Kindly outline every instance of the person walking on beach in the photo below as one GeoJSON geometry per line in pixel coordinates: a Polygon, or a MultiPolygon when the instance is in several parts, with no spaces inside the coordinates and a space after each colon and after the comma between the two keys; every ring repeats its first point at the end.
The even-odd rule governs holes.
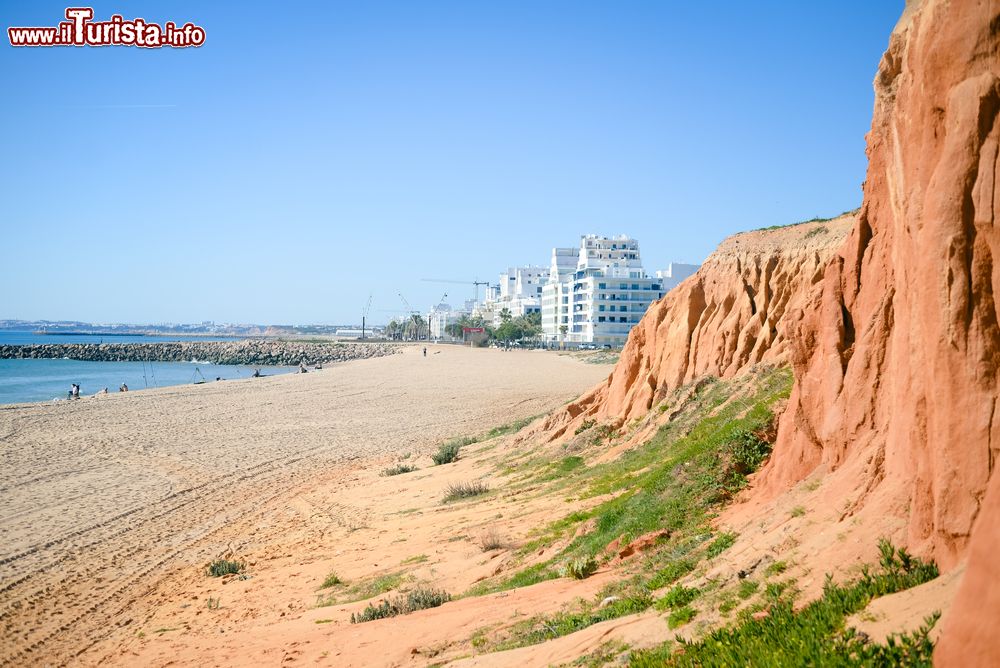
{"type": "Polygon", "coordinates": [[[423,349],[423,357],[426,357],[427,355],[427,349],[425,346],[423,349]]]}

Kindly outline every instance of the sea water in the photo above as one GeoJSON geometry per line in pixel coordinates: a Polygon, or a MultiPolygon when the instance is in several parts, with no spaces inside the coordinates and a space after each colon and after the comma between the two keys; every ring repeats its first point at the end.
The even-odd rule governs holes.
{"type": "MultiPolygon", "coordinates": [[[[75,383],[81,387],[81,396],[93,395],[106,387],[109,392],[117,392],[120,385],[125,383],[130,391],[183,384],[250,377],[257,367],[245,366],[207,364],[199,362],[103,362],[60,359],[0,359],[0,404],[46,401],[66,398],[71,384],[75,383]]],[[[27,332],[0,332],[0,344],[85,343],[116,343],[206,340],[220,340],[220,337],[123,336],[79,335],[38,335],[27,332]]],[[[294,367],[265,367],[260,369],[263,376],[292,371],[294,367]]]]}

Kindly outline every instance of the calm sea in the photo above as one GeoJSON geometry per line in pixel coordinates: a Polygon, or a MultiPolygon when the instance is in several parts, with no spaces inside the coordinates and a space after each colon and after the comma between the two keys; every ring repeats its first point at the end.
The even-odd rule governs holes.
{"type": "MultiPolygon", "coordinates": [[[[72,383],[80,384],[82,396],[94,394],[106,386],[110,392],[116,392],[122,383],[127,384],[130,390],[194,383],[202,380],[213,381],[218,377],[225,379],[246,378],[253,373],[254,367],[180,362],[96,362],[59,359],[0,359],[0,404],[42,401],[65,398],[72,383]]],[[[0,332],[0,344],[77,343],[113,343],[206,340],[220,340],[219,337],[121,336],[79,335],[38,335],[27,332],[0,332]]],[[[264,375],[290,372],[293,367],[269,367],[261,370],[264,375]]]]}

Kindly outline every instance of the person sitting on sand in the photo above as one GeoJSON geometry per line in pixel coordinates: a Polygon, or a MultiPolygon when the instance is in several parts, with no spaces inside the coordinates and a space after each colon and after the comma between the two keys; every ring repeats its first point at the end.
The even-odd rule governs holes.
{"type": "Polygon", "coordinates": [[[72,394],[72,398],[77,399],[79,399],[80,393],[80,386],[77,384],[73,384],[71,390],[72,394]]]}
{"type": "Polygon", "coordinates": [[[307,371],[306,367],[303,362],[300,361],[299,368],[299,373],[307,373],[307,371]]]}
{"type": "Polygon", "coordinates": [[[255,369],[252,375],[253,378],[257,378],[261,377],[260,369],[255,369]]]}
{"type": "Polygon", "coordinates": [[[119,392],[128,392],[128,385],[123,382],[119,389],[119,392]]]}

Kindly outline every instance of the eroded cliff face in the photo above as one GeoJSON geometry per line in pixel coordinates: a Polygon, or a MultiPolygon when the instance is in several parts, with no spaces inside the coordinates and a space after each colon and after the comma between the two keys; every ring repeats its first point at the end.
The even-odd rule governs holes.
{"type": "Polygon", "coordinates": [[[855,219],[852,213],[834,219],[738,234],[724,241],[696,273],[653,305],[631,333],[619,361],[608,379],[562,411],[550,417],[545,427],[556,438],[587,419],[620,423],[646,414],[654,404],[680,385],[706,375],[730,377],[756,364],[786,362],[790,350],[788,316],[802,308],[813,287],[823,279],[824,269],[845,239],[855,219]]]}
{"type": "Polygon", "coordinates": [[[909,3],[891,37],[875,81],[876,101],[867,149],[869,164],[862,205],[845,240],[832,236],[795,239],[778,235],[756,239],[741,234],[724,243],[696,274],[652,308],[632,334],[617,367],[608,380],[547,424],[557,436],[586,417],[622,422],[645,413],[662,393],[704,374],[732,375],[757,362],[790,360],[796,380],[771,459],[755,482],[749,512],[766,512],[767,504],[814,471],[836,472],[836,497],[845,503],[843,517],[874,518],[884,514],[900,518],[902,538],[912,552],[935,559],[946,571],[968,558],[958,595],[944,619],[936,660],[946,665],[1000,665],[1000,560],[1000,476],[992,475],[1000,450],[1000,418],[997,413],[1000,354],[997,296],[1000,292],[1000,239],[996,226],[1000,192],[1000,0],[927,0],[909,3]]]}
{"type": "MultiPolygon", "coordinates": [[[[771,462],[759,481],[760,494],[779,494],[822,462],[833,470],[850,460],[864,463],[864,484],[854,506],[895,507],[904,500],[909,509],[907,544],[917,553],[932,557],[947,570],[966,554],[971,539],[1000,547],[1000,536],[995,533],[997,504],[984,504],[1000,445],[1000,420],[996,411],[1000,346],[996,296],[1000,290],[996,217],[1000,204],[999,136],[1000,132],[1000,3],[996,0],[927,0],[909,5],[891,38],[875,79],[876,101],[868,147],[869,167],[859,218],[841,252],[827,267],[821,289],[811,306],[792,315],[791,355],[796,381],[771,462]]],[[[1000,586],[973,556],[954,609],[947,618],[939,658],[959,662],[952,639],[961,633],[971,640],[970,616],[962,609],[976,599],[977,616],[990,618],[987,627],[1000,628],[1000,586]],[[982,609],[983,596],[992,597],[993,608],[982,609]]],[[[966,655],[964,661],[987,662],[987,655],[966,655]]],[[[974,646],[985,650],[987,638],[980,636],[974,646]]]]}

